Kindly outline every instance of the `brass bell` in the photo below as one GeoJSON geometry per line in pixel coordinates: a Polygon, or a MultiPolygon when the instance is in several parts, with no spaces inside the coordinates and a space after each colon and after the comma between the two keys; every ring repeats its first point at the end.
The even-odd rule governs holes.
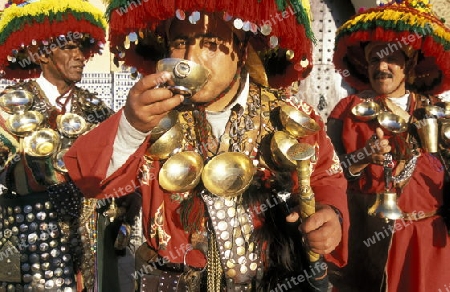
{"type": "Polygon", "coordinates": [[[439,130],[438,120],[433,118],[423,119],[418,121],[414,123],[417,129],[423,149],[430,153],[437,153],[439,148],[438,138],[439,130]]]}
{"type": "Polygon", "coordinates": [[[403,214],[402,210],[398,207],[397,202],[397,194],[394,192],[383,192],[385,193],[380,193],[376,195],[376,199],[374,204],[369,208],[368,213],[369,215],[385,219],[386,221],[390,220],[394,220],[403,218],[403,214]]]}

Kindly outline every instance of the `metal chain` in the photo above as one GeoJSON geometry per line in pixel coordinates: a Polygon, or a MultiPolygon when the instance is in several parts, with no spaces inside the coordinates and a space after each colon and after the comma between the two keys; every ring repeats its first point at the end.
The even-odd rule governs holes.
{"type": "Polygon", "coordinates": [[[400,173],[400,174],[396,176],[392,176],[392,178],[393,182],[397,184],[405,181],[411,177],[416,167],[416,165],[418,157],[417,155],[413,155],[413,156],[408,162],[400,173]]]}
{"type": "Polygon", "coordinates": [[[216,236],[214,230],[209,231],[208,246],[207,259],[208,257],[207,268],[207,285],[208,291],[215,292],[221,292],[221,282],[223,274],[223,270],[222,270],[219,256],[219,252],[217,246],[216,236]]]}

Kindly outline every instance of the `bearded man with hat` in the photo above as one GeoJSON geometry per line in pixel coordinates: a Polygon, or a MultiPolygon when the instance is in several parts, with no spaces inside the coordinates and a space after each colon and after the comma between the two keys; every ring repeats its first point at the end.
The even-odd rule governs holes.
{"type": "Polygon", "coordinates": [[[4,188],[0,198],[0,291],[72,291],[91,290],[95,288],[95,255],[96,251],[95,200],[82,200],[82,193],[71,181],[61,158],[77,137],[111,115],[112,111],[95,95],[74,85],[81,80],[86,60],[102,50],[105,39],[106,22],[101,11],[87,2],[75,0],[43,0],[10,3],[2,13],[0,21],[0,72],[3,78],[20,81],[9,87],[0,95],[1,113],[0,121],[1,169],[1,182],[4,188]]]}
{"type": "MultiPolygon", "coordinates": [[[[142,196],[143,230],[147,241],[136,254],[145,263],[137,267],[136,275],[142,275],[140,286],[142,291],[171,291],[176,288],[191,291],[248,291],[278,289],[309,291],[325,278],[327,265],[323,262],[305,260],[305,250],[309,251],[340,267],[346,262],[346,235],[348,224],[345,190],[346,185],[331,143],[324,130],[323,122],[311,107],[282,88],[306,76],[311,68],[311,53],[313,37],[309,23],[309,5],[307,1],[250,1],[244,5],[234,1],[143,1],[132,7],[125,1],[113,1],[108,7],[111,47],[117,62],[123,61],[145,75],[130,91],[125,107],[118,113],[78,140],[64,157],[72,178],[85,194],[98,198],[116,197],[117,190],[138,187],[142,196]],[[299,193],[303,190],[313,190],[317,204],[312,206],[315,213],[299,222],[299,193]],[[295,160],[285,151],[295,146],[305,147],[305,151],[297,149],[306,162],[306,177],[299,178],[295,160]],[[89,150],[82,146],[88,144],[100,146],[89,150]],[[298,132],[288,131],[291,124],[298,132]],[[191,78],[190,71],[198,73],[191,78]]],[[[324,280],[314,291],[327,291],[328,283],[324,280]]]]}
{"type": "Polygon", "coordinates": [[[428,1],[407,1],[391,2],[360,12],[341,26],[337,31],[334,63],[349,84],[360,92],[341,100],[329,115],[327,129],[340,158],[349,184],[348,195],[351,224],[349,240],[349,264],[333,278],[333,284],[341,291],[440,291],[449,285],[450,236],[445,221],[448,217],[448,141],[438,130],[445,132],[448,113],[445,107],[434,95],[450,88],[450,51],[448,47],[450,39],[450,30],[431,13],[431,7],[428,1]]]}

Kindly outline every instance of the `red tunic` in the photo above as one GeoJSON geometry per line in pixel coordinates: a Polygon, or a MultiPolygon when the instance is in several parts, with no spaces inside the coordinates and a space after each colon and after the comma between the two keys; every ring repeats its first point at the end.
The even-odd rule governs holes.
{"type": "MultiPolygon", "coordinates": [[[[450,237],[446,226],[442,217],[437,215],[418,221],[412,221],[396,220],[394,226],[395,230],[389,251],[386,269],[387,277],[387,291],[415,291],[419,292],[440,291],[446,291],[445,287],[450,286],[450,270],[448,266],[450,259],[450,237]]],[[[439,209],[443,204],[444,169],[442,163],[435,157],[427,153],[422,152],[418,158],[416,168],[410,180],[404,188],[398,199],[398,205],[404,213],[420,212],[425,213],[439,209]]],[[[363,101],[360,97],[353,95],[341,100],[330,114],[329,119],[339,119],[344,123],[341,138],[346,153],[350,153],[365,146],[368,139],[372,136],[379,125],[376,121],[364,122],[357,120],[351,112],[351,108],[363,101]]],[[[365,194],[373,195],[384,191],[384,185],[383,166],[371,164],[363,171],[360,179],[348,187],[365,194]]]]}
{"type": "MultiPolygon", "coordinates": [[[[80,188],[85,196],[99,198],[117,197],[122,196],[139,187],[142,194],[143,229],[149,245],[156,249],[161,257],[167,257],[172,263],[182,263],[184,250],[189,244],[189,234],[182,228],[177,210],[180,202],[160,187],[158,181],[159,162],[153,163],[153,168],[149,169],[144,162],[144,153],[148,146],[147,141],[129,158],[125,164],[105,180],[106,173],[113,151],[113,145],[122,112],[120,111],[87,134],[80,137],[67,154],[64,159],[72,179],[80,188]],[[164,236],[151,236],[155,231],[154,225],[162,227],[164,236]],[[138,180],[138,176],[147,178],[138,180]]],[[[339,165],[332,145],[323,128],[323,122],[319,121],[320,117],[311,110],[311,115],[321,124],[322,130],[313,137],[309,138],[316,146],[318,158],[311,177],[311,185],[315,194],[317,202],[332,205],[339,209],[343,217],[343,239],[334,252],[326,256],[326,260],[340,266],[346,264],[347,252],[348,212],[345,195],[346,181],[341,171],[331,168],[339,165]]],[[[192,266],[202,266],[204,262],[203,256],[188,258],[188,264],[192,266]]]]}

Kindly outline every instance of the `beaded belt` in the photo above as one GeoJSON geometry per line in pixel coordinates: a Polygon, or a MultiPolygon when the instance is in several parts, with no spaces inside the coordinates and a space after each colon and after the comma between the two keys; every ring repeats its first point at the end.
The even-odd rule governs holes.
{"type": "Polygon", "coordinates": [[[439,215],[439,210],[433,210],[435,211],[425,212],[421,212],[405,213],[403,214],[403,218],[404,220],[413,221],[418,221],[431,217],[438,215],[439,215]]]}

